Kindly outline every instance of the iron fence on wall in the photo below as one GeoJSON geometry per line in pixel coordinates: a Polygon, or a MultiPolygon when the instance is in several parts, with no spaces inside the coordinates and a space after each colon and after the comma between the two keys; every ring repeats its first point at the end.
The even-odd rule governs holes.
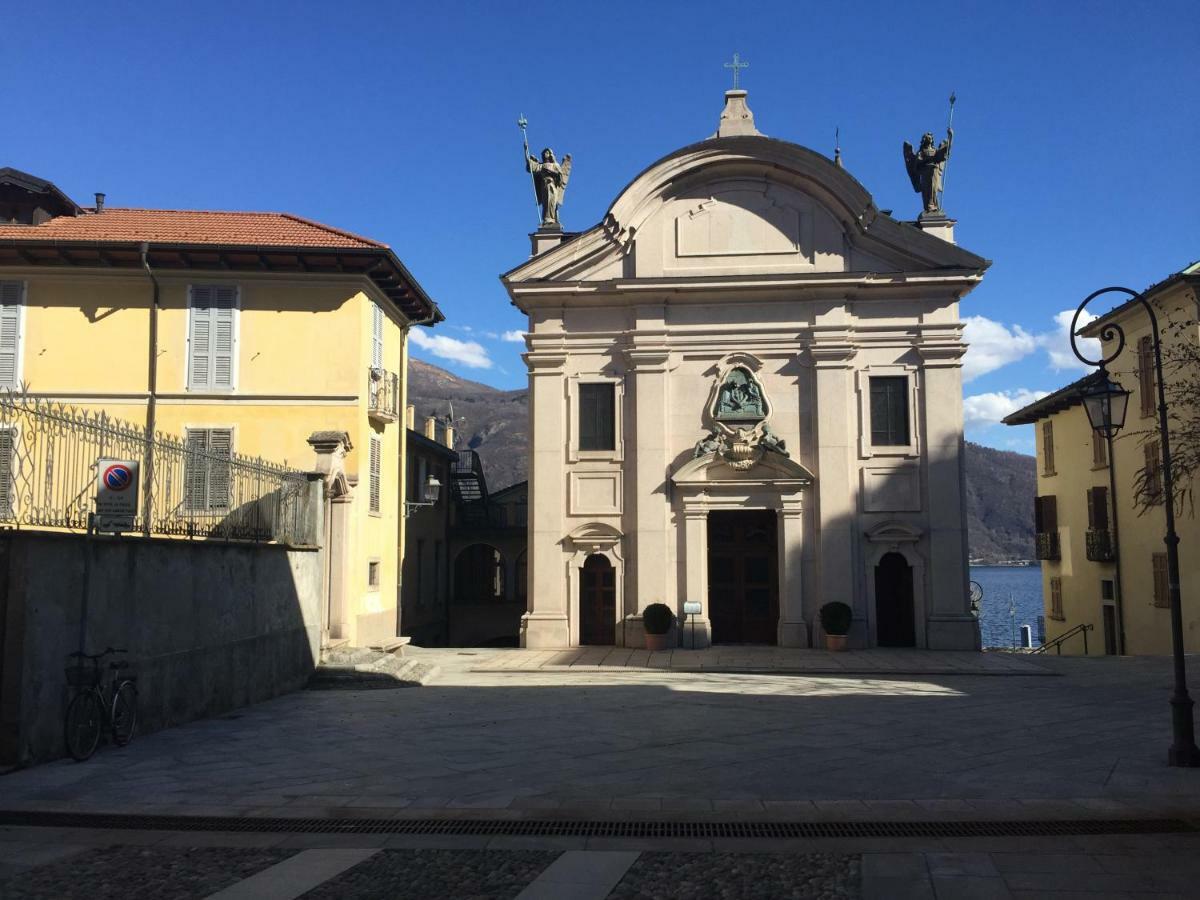
{"type": "Polygon", "coordinates": [[[184,438],[149,432],[142,426],[115,419],[102,412],[93,412],[14,392],[0,392],[0,525],[9,525],[84,530],[94,506],[99,458],[135,460],[140,462],[140,504],[133,531],[151,535],[289,542],[304,531],[303,516],[307,477],[298,470],[232,453],[228,441],[213,440],[213,430],[191,432],[184,438]]]}

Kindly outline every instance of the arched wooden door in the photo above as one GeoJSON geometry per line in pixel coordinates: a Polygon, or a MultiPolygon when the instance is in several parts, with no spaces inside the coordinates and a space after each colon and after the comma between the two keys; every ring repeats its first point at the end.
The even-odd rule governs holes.
{"type": "Polygon", "coordinates": [[[883,647],[915,647],[915,620],[912,570],[904,556],[894,551],[884,555],[875,568],[875,593],[876,639],[877,645],[883,647]]]}
{"type": "Polygon", "coordinates": [[[615,644],[616,596],[615,585],[615,572],[607,557],[595,554],[587,557],[582,567],[580,583],[580,644],[585,645],[597,645],[610,646],[615,644]]]}

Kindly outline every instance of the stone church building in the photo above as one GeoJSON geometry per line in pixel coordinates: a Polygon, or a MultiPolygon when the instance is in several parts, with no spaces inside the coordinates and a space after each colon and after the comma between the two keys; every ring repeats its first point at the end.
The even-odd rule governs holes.
{"type": "Polygon", "coordinates": [[[528,316],[531,457],[529,488],[528,608],[521,625],[522,646],[643,645],[641,610],[662,601],[683,618],[687,601],[700,606],[682,629],[683,646],[732,643],[822,646],[819,607],[838,599],[854,608],[850,645],[975,649],[980,635],[969,605],[963,477],[961,361],[965,351],[957,302],[981,280],[988,261],[953,244],[953,221],[939,214],[904,223],[877,209],[866,189],[834,161],[809,149],[758,133],[743,90],[727,91],[717,133],[651,164],[619,193],[600,223],[578,234],[543,228],[533,235],[534,256],[502,277],[514,304],[528,316]]]}

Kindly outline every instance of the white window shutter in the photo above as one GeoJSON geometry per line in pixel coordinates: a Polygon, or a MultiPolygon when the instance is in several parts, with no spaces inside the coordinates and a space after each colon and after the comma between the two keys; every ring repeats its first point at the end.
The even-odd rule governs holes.
{"type": "Polygon", "coordinates": [[[383,369],[383,330],[384,318],[382,308],[377,304],[372,304],[372,366],[377,369],[383,369]]]}
{"type": "Polygon", "coordinates": [[[209,508],[218,509],[231,507],[231,468],[228,462],[220,462],[231,458],[233,433],[231,429],[210,429],[209,434],[210,467],[209,488],[209,508]]]}
{"type": "Polygon", "coordinates": [[[205,454],[208,448],[208,431],[203,429],[189,429],[186,434],[186,442],[189,453],[185,463],[185,507],[190,510],[201,510],[207,507],[207,489],[208,477],[205,454]]]}
{"type": "Polygon", "coordinates": [[[233,388],[235,340],[235,319],[237,303],[237,291],[235,287],[217,287],[213,306],[214,326],[213,349],[213,377],[212,386],[216,388],[233,388]]]}
{"type": "Polygon", "coordinates": [[[0,388],[16,389],[19,385],[19,374],[18,369],[20,344],[21,304],[23,285],[18,281],[2,281],[0,285],[0,388]]]}
{"type": "Polygon", "coordinates": [[[201,390],[209,388],[211,384],[213,331],[212,311],[212,290],[209,286],[196,286],[191,287],[191,305],[189,321],[189,363],[188,388],[201,390]]]}

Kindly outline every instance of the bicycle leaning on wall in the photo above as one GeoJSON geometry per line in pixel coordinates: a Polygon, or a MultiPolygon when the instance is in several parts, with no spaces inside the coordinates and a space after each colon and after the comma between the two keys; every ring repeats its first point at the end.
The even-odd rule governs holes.
{"type": "Polygon", "coordinates": [[[129,672],[129,661],[115,660],[109,663],[106,670],[110,675],[109,684],[103,685],[101,660],[108,656],[128,652],[123,649],[109,647],[99,654],[86,654],[78,650],[68,655],[73,662],[66,667],[68,685],[77,690],[66,710],[64,728],[67,752],[74,760],[83,761],[91,757],[97,748],[103,731],[108,729],[116,746],[126,746],[134,736],[138,718],[138,696],[135,676],[129,672]]]}

